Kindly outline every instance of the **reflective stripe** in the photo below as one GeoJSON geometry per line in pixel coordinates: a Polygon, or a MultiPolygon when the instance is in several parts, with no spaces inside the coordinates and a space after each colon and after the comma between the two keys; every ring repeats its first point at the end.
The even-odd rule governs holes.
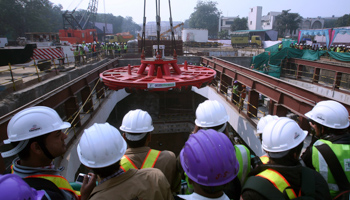
{"type": "Polygon", "coordinates": [[[121,164],[121,169],[125,172],[129,170],[130,168],[133,169],[138,169],[135,165],[130,159],[128,156],[124,155],[121,160],[120,166],[121,164]]]}
{"type": "Polygon", "coordinates": [[[293,199],[297,197],[297,196],[294,190],[286,187],[290,187],[290,185],[288,181],[278,172],[272,169],[267,169],[255,176],[259,176],[269,180],[282,194],[285,190],[287,194],[289,198],[289,199],[293,199]]]}
{"type": "MultiPolygon", "coordinates": [[[[156,150],[150,149],[140,169],[147,168],[153,168],[160,154],[160,151],[156,150]]],[[[125,172],[132,168],[133,169],[138,169],[138,168],[131,160],[128,156],[124,155],[121,160],[121,169],[125,172]]]]}
{"type": "Polygon", "coordinates": [[[141,169],[146,168],[153,168],[160,154],[160,151],[155,150],[151,149],[148,153],[145,159],[143,165],[142,163],[141,169]]]}
{"type": "Polygon", "coordinates": [[[42,178],[50,181],[54,183],[59,189],[68,191],[72,193],[75,197],[76,199],[80,199],[79,196],[81,195],[80,192],[81,191],[77,191],[73,190],[73,189],[69,183],[64,177],[56,175],[51,175],[42,174],[38,175],[34,175],[25,177],[28,178],[42,178]]]}
{"type": "Polygon", "coordinates": [[[266,155],[262,156],[261,155],[260,160],[261,160],[263,164],[267,164],[269,161],[269,157],[266,155]]]}
{"type": "Polygon", "coordinates": [[[240,179],[242,186],[245,181],[247,176],[250,171],[250,152],[248,151],[244,145],[235,145],[236,157],[239,163],[239,167],[238,178],[240,179]]]}

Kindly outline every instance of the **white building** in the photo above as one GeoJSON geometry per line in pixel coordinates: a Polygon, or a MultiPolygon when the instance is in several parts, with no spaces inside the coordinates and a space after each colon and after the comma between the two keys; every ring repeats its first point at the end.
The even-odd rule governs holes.
{"type": "MultiPolygon", "coordinates": [[[[278,12],[272,11],[267,14],[268,15],[262,16],[262,7],[260,6],[255,6],[257,7],[250,8],[250,11],[248,17],[248,26],[249,30],[271,30],[275,28],[276,24],[276,17],[281,14],[282,14],[282,12],[278,12]]],[[[322,29],[324,26],[324,19],[320,17],[316,17],[318,18],[307,18],[303,19],[302,23],[300,24],[298,29],[290,35],[288,30],[286,36],[297,36],[300,29],[322,29]]]]}
{"type": "Polygon", "coordinates": [[[224,30],[228,30],[228,32],[229,35],[233,32],[229,29],[231,29],[231,26],[236,18],[239,18],[239,16],[235,17],[225,17],[221,16],[219,19],[219,28],[218,30],[219,32],[224,30]]]}
{"type": "MultiPolygon", "coordinates": [[[[157,34],[157,25],[155,21],[149,21],[151,22],[147,22],[145,29],[145,37],[147,38],[150,36],[156,36],[157,34]]],[[[160,33],[160,34],[170,29],[170,22],[168,21],[161,21],[160,28],[161,28],[160,33]]],[[[182,32],[181,33],[182,27],[174,30],[174,33],[175,37],[181,36],[182,32]]],[[[173,27],[183,22],[180,21],[173,21],[173,27]]],[[[141,29],[143,25],[141,23],[141,29]]],[[[140,34],[141,36],[142,31],[142,29],[140,34]]]]}
{"type": "Polygon", "coordinates": [[[250,11],[248,17],[248,26],[249,30],[261,30],[262,28],[261,24],[262,14],[262,7],[260,6],[255,6],[257,7],[250,8],[250,11]]]}
{"type": "Polygon", "coordinates": [[[262,29],[267,30],[273,29],[274,28],[276,16],[280,15],[283,12],[277,12],[271,11],[273,12],[270,12],[266,15],[261,18],[262,29]]]}

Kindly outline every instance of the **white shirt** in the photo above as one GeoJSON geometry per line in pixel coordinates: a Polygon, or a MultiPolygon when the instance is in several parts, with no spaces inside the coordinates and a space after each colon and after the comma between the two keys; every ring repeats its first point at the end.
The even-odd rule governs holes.
{"type": "Polygon", "coordinates": [[[200,195],[194,192],[195,193],[193,193],[189,195],[178,195],[178,197],[188,200],[230,200],[226,194],[224,192],[223,195],[221,197],[217,198],[208,198],[200,195]]]}

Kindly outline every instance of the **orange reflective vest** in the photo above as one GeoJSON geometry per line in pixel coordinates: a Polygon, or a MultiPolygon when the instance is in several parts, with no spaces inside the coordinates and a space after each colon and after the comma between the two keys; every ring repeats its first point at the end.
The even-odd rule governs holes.
{"type": "Polygon", "coordinates": [[[25,177],[27,178],[42,178],[50,181],[54,183],[59,189],[67,191],[73,194],[77,200],[79,200],[81,195],[80,192],[81,191],[77,191],[73,190],[73,189],[69,183],[64,177],[57,175],[40,174],[38,175],[33,175],[25,177]]]}
{"type": "Polygon", "coordinates": [[[295,192],[291,187],[288,181],[278,172],[272,169],[267,169],[257,175],[255,176],[259,176],[268,180],[282,193],[286,190],[287,196],[288,194],[289,199],[293,199],[297,197],[296,193],[295,192]],[[287,188],[288,187],[290,188],[287,188]]]}
{"type": "MultiPolygon", "coordinates": [[[[156,150],[150,149],[140,169],[149,168],[153,168],[160,154],[160,151],[156,150]]],[[[121,169],[125,172],[129,170],[130,169],[138,169],[134,163],[131,160],[128,156],[124,155],[121,160],[121,169]]]]}

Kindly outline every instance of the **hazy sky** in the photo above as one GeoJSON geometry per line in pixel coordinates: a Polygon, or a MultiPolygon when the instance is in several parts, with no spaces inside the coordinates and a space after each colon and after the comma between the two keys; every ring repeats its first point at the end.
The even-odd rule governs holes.
{"type": "MultiPolygon", "coordinates": [[[[221,11],[223,16],[233,16],[246,17],[248,16],[249,8],[256,6],[263,6],[262,15],[266,15],[269,11],[279,11],[291,9],[291,12],[299,13],[303,18],[320,16],[325,17],[330,17],[334,15],[339,17],[345,14],[350,14],[350,0],[238,0],[216,0],[218,9],[221,11]]],[[[111,13],[116,16],[120,15],[124,17],[131,16],[136,23],[142,23],[144,2],[143,0],[99,0],[98,4],[98,13],[111,13]]],[[[171,9],[173,21],[184,21],[189,18],[190,14],[193,12],[197,2],[196,0],[171,0],[171,9]]],[[[70,0],[49,0],[55,4],[60,4],[63,6],[63,10],[72,10],[77,7],[80,9],[87,9],[89,0],[81,0],[76,1],[70,0]],[[80,5],[78,7],[79,1],[81,1],[80,5]]],[[[155,0],[146,0],[146,21],[155,21],[155,0]]],[[[169,11],[168,0],[160,0],[161,16],[161,21],[169,21],[169,11]]]]}

